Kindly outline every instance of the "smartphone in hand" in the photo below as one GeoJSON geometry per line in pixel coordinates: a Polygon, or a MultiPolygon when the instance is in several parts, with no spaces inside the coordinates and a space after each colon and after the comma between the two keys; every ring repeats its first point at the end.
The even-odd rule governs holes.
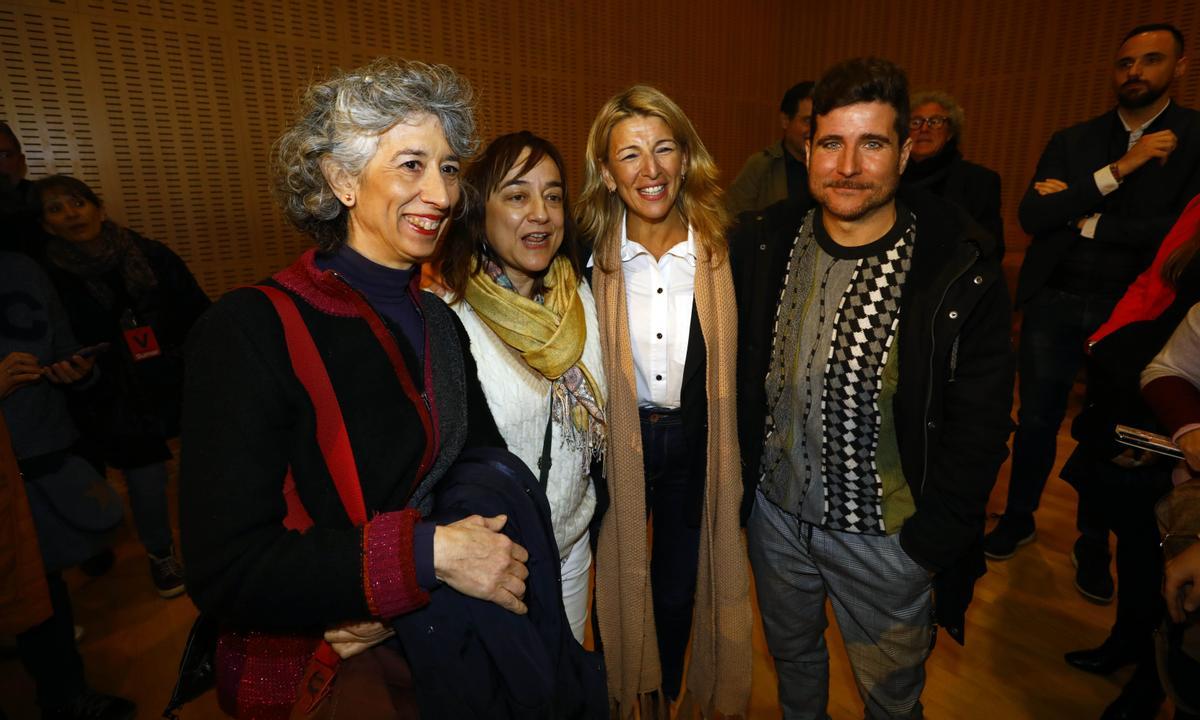
{"type": "Polygon", "coordinates": [[[83,347],[74,352],[73,355],[77,355],[85,359],[95,357],[95,356],[108,350],[111,346],[111,342],[102,342],[92,345],[83,347]]]}

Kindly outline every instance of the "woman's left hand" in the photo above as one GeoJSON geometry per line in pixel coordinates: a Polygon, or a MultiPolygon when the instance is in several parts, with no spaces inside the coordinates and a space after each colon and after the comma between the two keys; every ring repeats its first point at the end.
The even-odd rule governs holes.
{"type": "Polygon", "coordinates": [[[77,354],[67,359],[46,366],[44,370],[46,379],[56,384],[67,385],[77,382],[85,378],[91,373],[94,363],[94,358],[85,358],[77,354]]]}
{"type": "Polygon", "coordinates": [[[341,659],[347,659],[381,643],[394,635],[395,631],[391,627],[375,621],[351,622],[331,628],[325,632],[324,639],[329,642],[341,659]]]}

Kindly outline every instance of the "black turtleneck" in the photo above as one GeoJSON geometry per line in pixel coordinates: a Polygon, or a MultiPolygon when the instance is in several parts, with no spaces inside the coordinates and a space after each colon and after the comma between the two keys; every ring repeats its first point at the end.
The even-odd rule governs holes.
{"type": "Polygon", "coordinates": [[[397,269],[378,264],[366,258],[344,243],[334,254],[318,254],[315,261],[319,269],[332,271],[339,275],[353,288],[362,294],[374,309],[386,318],[394,327],[398,328],[417,358],[419,367],[424,365],[424,320],[413,299],[410,288],[411,283],[420,281],[420,265],[414,265],[407,269],[397,269]]]}
{"type": "Polygon", "coordinates": [[[963,156],[958,148],[957,138],[952,136],[937,154],[918,162],[911,159],[902,176],[902,182],[905,186],[923,188],[939,196],[945,196],[945,187],[950,167],[963,156]]]}

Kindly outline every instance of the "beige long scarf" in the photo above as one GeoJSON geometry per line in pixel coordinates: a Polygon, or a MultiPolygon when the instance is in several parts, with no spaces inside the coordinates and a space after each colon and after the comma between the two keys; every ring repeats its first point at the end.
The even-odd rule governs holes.
{"type": "MultiPolygon", "coordinates": [[[[737,317],[730,266],[727,257],[715,265],[706,247],[698,242],[694,299],[706,348],[706,385],[708,402],[707,471],[689,662],[682,711],[690,714],[695,708],[705,715],[745,716],[750,693],[752,660],[748,560],[738,512],[742,493],[736,423],[736,373],[737,317]]],[[[651,597],[642,446],[635,377],[619,243],[610,241],[604,256],[598,258],[594,279],[605,369],[609,384],[607,478],[612,503],[601,526],[596,562],[597,611],[608,674],[609,691],[619,718],[630,718],[640,705],[642,719],[665,713],[661,702],[655,708],[650,695],[662,686],[651,597]]]]}

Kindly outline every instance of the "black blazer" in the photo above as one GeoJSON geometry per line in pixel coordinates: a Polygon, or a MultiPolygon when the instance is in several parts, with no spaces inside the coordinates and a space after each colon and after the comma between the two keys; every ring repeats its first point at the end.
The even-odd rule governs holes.
{"type": "Polygon", "coordinates": [[[1036,171],[1018,208],[1021,227],[1033,237],[1019,275],[1016,299],[1018,306],[1026,302],[1047,283],[1061,263],[1068,261],[1076,244],[1081,241],[1108,243],[1136,248],[1144,260],[1139,267],[1130,268],[1130,281],[1149,264],[1163,238],[1189,201],[1200,192],[1200,113],[1172,102],[1145,132],[1172,129],[1179,143],[1164,165],[1152,160],[1125,179],[1116,191],[1103,197],[1093,181],[1093,172],[1119,159],[1126,151],[1122,143],[1113,141],[1124,132],[1116,109],[1054,134],[1040,158],[1036,171]],[[1096,212],[1104,214],[1093,240],[1083,240],[1073,225],[1077,219],[1096,212]],[[1042,197],[1033,189],[1033,182],[1053,177],[1067,183],[1069,189],[1042,197]]]}
{"type": "MultiPolygon", "coordinates": [[[[680,408],[684,433],[691,465],[689,469],[688,518],[690,524],[698,527],[701,521],[707,465],[707,432],[706,347],[696,307],[694,301],[684,366],[680,398],[680,408]]],[[[597,506],[607,508],[609,499],[605,483],[596,483],[598,493],[597,506]],[[603,485],[604,489],[603,498],[599,492],[603,485]]],[[[592,281],[593,267],[587,266],[584,273],[590,285],[592,281]]]]}

